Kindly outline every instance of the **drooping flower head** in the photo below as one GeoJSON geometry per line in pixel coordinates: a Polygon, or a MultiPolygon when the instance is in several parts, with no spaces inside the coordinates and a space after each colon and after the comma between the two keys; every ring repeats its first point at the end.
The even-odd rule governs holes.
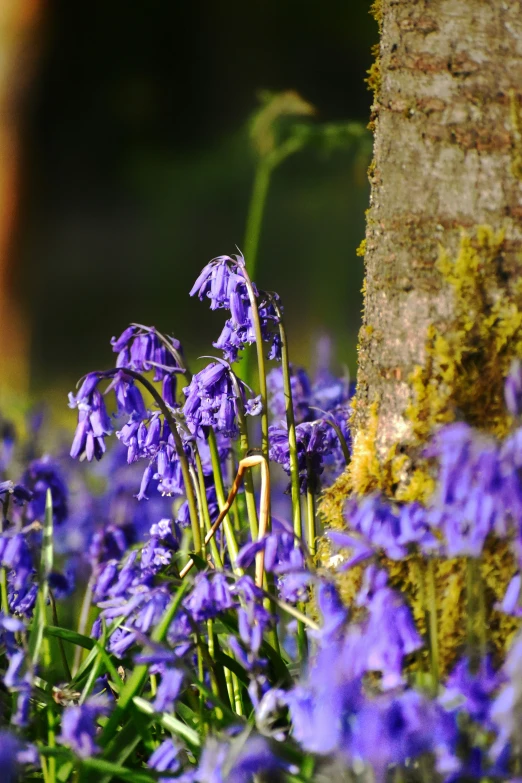
{"type": "MultiPolygon", "coordinates": [[[[209,297],[211,309],[226,309],[231,312],[217,341],[213,345],[224,352],[225,359],[232,363],[237,360],[239,351],[248,344],[254,344],[256,337],[252,305],[247,284],[250,280],[247,276],[244,257],[240,254],[231,256],[223,255],[215,258],[205,266],[191,290],[190,295],[198,295],[199,299],[209,297]]],[[[268,295],[259,293],[254,283],[250,283],[252,293],[256,300],[263,341],[270,343],[269,359],[280,359],[280,342],[278,332],[273,330],[279,321],[278,309],[282,309],[279,303],[279,297],[275,294],[268,295]]]]}
{"type": "Polygon", "coordinates": [[[242,406],[246,414],[255,415],[261,412],[260,397],[247,397],[248,388],[245,384],[234,377],[228,364],[224,361],[214,361],[194,376],[189,386],[184,389],[186,400],[183,411],[190,428],[196,435],[204,432],[204,428],[212,427],[216,432],[228,437],[235,438],[238,433],[238,405],[242,406]]]}

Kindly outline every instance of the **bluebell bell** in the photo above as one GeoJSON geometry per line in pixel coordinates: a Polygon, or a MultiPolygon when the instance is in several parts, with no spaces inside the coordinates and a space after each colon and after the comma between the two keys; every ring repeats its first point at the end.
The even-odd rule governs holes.
{"type": "MultiPolygon", "coordinates": [[[[296,434],[300,491],[304,494],[309,486],[313,492],[318,492],[320,485],[320,477],[324,469],[324,457],[330,452],[337,437],[331,427],[323,420],[318,420],[313,422],[304,422],[296,426],[296,434]]],[[[290,457],[287,426],[279,425],[271,425],[269,429],[270,447],[270,459],[281,465],[285,472],[290,476],[290,457]]]]}
{"type": "MultiPolygon", "coordinates": [[[[310,409],[311,389],[310,381],[308,375],[304,369],[300,367],[295,367],[290,365],[291,379],[291,387],[295,421],[299,423],[309,418],[311,413],[310,409]]],[[[274,367],[267,375],[268,404],[271,413],[275,418],[282,419],[286,416],[286,401],[284,392],[283,375],[282,367],[274,367]]]]}
{"type": "Polygon", "coordinates": [[[376,549],[382,549],[390,559],[399,560],[403,558],[407,552],[405,545],[401,541],[401,535],[400,516],[390,504],[378,494],[374,494],[361,498],[352,498],[347,501],[344,511],[344,517],[349,528],[361,534],[366,542],[376,549]]]}
{"type": "Polygon", "coordinates": [[[58,466],[48,455],[40,459],[31,462],[22,477],[22,483],[31,491],[32,495],[26,511],[26,516],[29,521],[39,520],[43,523],[45,512],[45,508],[47,489],[51,490],[52,498],[53,518],[54,524],[59,525],[63,524],[67,518],[68,512],[68,489],[58,466]]]}
{"type": "Polygon", "coordinates": [[[490,717],[492,697],[506,681],[506,676],[502,670],[495,670],[491,657],[487,655],[481,660],[478,669],[473,670],[468,659],[464,657],[459,660],[446,681],[443,694],[439,698],[439,702],[448,710],[463,711],[469,715],[472,720],[479,722],[482,728],[489,730],[495,729],[490,717]]]}
{"type": "Polygon", "coordinates": [[[69,393],[69,407],[78,409],[78,423],[70,453],[71,457],[75,458],[85,455],[88,461],[92,461],[93,458],[100,459],[106,449],[104,438],[112,432],[112,426],[103,397],[96,387],[102,376],[97,372],[87,374],[76,396],[69,393]]]}
{"type": "MultiPolygon", "coordinates": [[[[159,778],[160,783],[164,782],[169,783],[173,780],[172,775],[178,772],[180,768],[180,762],[179,758],[180,750],[179,746],[171,739],[166,739],[159,745],[150,757],[148,761],[148,766],[158,772],[169,772],[168,776],[164,778],[159,778]]],[[[177,774],[175,780],[181,780],[181,783],[184,783],[184,776],[180,778],[177,774]]]]}
{"type": "Polygon", "coordinates": [[[260,412],[257,397],[254,401],[248,398],[246,385],[242,381],[232,379],[230,367],[226,362],[215,361],[210,364],[194,376],[189,386],[184,389],[186,400],[183,410],[186,419],[192,431],[197,435],[201,434],[205,428],[212,427],[216,432],[228,437],[235,438],[238,434],[237,416],[238,412],[238,397],[247,414],[254,415],[260,412]]]}
{"type": "Polygon", "coordinates": [[[161,678],[153,704],[154,709],[159,712],[172,712],[174,708],[174,704],[178,697],[183,683],[184,675],[182,670],[170,667],[164,667],[161,678]]]}
{"type": "Polygon", "coordinates": [[[88,758],[98,753],[99,748],[95,741],[97,730],[96,722],[99,716],[108,714],[109,710],[108,700],[102,696],[95,696],[87,699],[82,705],[66,707],[62,715],[61,734],[57,737],[57,741],[71,748],[79,758],[88,758]]]}
{"type": "Polygon", "coordinates": [[[513,416],[519,416],[522,412],[522,362],[518,358],[513,360],[507,377],[504,383],[504,397],[508,411],[513,416]]]}
{"type": "Polygon", "coordinates": [[[159,336],[155,328],[139,325],[131,325],[117,338],[113,337],[111,341],[113,349],[117,354],[116,366],[120,368],[128,368],[140,373],[146,373],[154,369],[154,381],[161,381],[175,373],[184,372],[184,368],[179,364],[183,354],[181,344],[178,340],[172,337],[159,336]]]}
{"type": "Polygon", "coordinates": [[[37,750],[34,746],[24,743],[17,735],[5,730],[0,730],[0,768],[2,772],[2,779],[3,783],[16,783],[20,780],[19,774],[25,765],[36,765],[39,763],[37,750]]]}

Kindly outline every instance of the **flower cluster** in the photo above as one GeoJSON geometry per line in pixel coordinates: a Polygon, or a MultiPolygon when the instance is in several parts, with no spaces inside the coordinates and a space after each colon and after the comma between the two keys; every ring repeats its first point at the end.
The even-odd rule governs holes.
{"type": "Polygon", "coordinates": [[[500,441],[458,421],[440,428],[418,457],[436,487],[428,502],[401,502],[381,492],[347,498],[342,523],[323,538],[322,565],[315,563],[315,544],[321,532],[314,505],[322,480],[337,475],[349,458],[350,384],[332,375],[323,357],[314,378],[284,361],[267,375],[268,405],[237,377],[229,363],[255,339],[270,343],[273,357],[279,352],[281,307],[276,296],[261,294],[249,278],[243,257],[219,256],[206,266],[191,292],[231,314],[216,345],[226,353],[191,377],[179,342],[150,327],[132,325],[112,341],[117,367],[87,374],[69,403],[79,414],[69,460],[24,447],[7,431],[0,452],[3,472],[23,462],[19,482],[5,474],[0,485],[0,676],[4,693],[0,738],[0,765],[4,778],[53,781],[98,775],[113,779],[194,783],[315,780],[478,782],[516,780],[520,762],[522,636],[515,631],[522,612],[522,368],[515,362],[504,386],[509,434],[500,441]],[[438,635],[445,622],[435,577],[458,564],[469,578],[458,594],[469,604],[465,643],[445,668],[439,662],[438,635]],[[508,625],[515,640],[506,656],[487,644],[489,612],[496,630],[508,625]],[[492,551],[508,564],[505,584],[493,583],[484,554],[492,551]],[[266,455],[292,477],[292,506],[275,469],[270,476],[266,455]],[[255,430],[246,417],[261,413],[263,424],[263,447],[250,449],[255,430]],[[185,378],[183,405],[176,382],[178,374],[185,378]]]}

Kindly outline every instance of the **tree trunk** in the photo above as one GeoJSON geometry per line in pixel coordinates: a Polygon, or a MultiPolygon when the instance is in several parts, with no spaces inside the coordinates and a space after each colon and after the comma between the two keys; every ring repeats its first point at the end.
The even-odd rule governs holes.
{"type": "MultiPolygon", "coordinates": [[[[357,401],[353,424],[356,441],[367,434],[372,409],[377,412],[377,453],[382,463],[394,443],[409,451],[437,423],[459,415],[488,426],[498,423],[500,390],[487,385],[485,389],[457,388],[478,380],[483,368],[478,368],[477,378],[470,378],[470,363],[493,346],[480,346],[478,334],[464,349],[461,373],[445,373],[444,358],[436,355],[435,343],[439,336],[452,348],[464,317],[461,305],[474,306],[473,319],[490,318],[500,298],[516,307],[522,243],[522,140],[519,104],[522,93],[522,3],[484,0],[384,0],[374,7],[381,29],[379,53],[369,79],[375,91],[372,122],[375,130],[374,161],[370,168],[371,198],[365,241],[366,283],[364,317],[360,337],[357,401]],[[465,285],[474,287],[473,296],[465,304],[461,295],[465,285]],[[496,403],[482,399],[482,391],[495,396],[496,403]],[[483,278],[466,282],[465,277],[475,272],[483,278]],[[475,294],[488,301],[472,301],[475,294]]],[[[507,337],[500,363],[502,371],[518,345],[517,323],[512,323],[513,335],[507,337]]]]}
{"type": "MultiPolygon", "coordinates": [[[[433,469],[422,457],[423,446],[436,426],[459,418],[501,436],[509,425],[503,402],[503,380],[514,355],[522,355],[522,118],[522,3],[499,0],[377,0],[373,7],[381,32],[377,58],[368,80],[373,90],[374,160],[370,167],[371,201],[363,246],[366,269],[364,315],[360,335],[357,390],[352,419],[353,455],[348,471],[323,497],[322,512],[331,527],[342,522],[341,513],[346,495],[378,490],[395,499],[427,501],[434,487],[433,469]]],[[[442,667],[446,671],[462,638],[465,564],[441,560],[435,566],[442,667]]],[[[505,543],[493,543],[483,557],[491,637],[497,649],[502,649],[515,631],[512,619],[494,612],[495,602],[501,600],[515,565],[505,543]]],[[[408,561],[388,564],[389,576],[409,593],[416,619],[422,625],[423,607],[419,597],[418,575],[408,561]]],[[[343,577],[342,589],[348,602],[357,590],[357,574],[354,569],[343,577]]],[[[322,557],[329,562],[325,543],[322,557]]]]}

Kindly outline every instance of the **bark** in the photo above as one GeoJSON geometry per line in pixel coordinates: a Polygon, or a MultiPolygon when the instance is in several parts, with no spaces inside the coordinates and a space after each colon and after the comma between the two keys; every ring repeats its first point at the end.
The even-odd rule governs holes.
{"type": "MultiPolygon", "coordinates": [[[[463,228],[473,237],[477,226],[486,224],[495,230],[505,229],[505,238],[496,245],[496,278],[500,286],[492,297],[512,296],[521,269],[522,229],[522,143],[519,105],[522,99],[522,2],[494,0],[383,0],[374,6],[381,30],[378,58],[369,78],[375,91],[372,120],[374,128],[374,162],[370,168],[371,200],[367,221],[365,252],[366,278],[365,308],[360,336],[357,400],[353,423],[355,441],[367,436],[372,407],[377,408],[376,437],[377,454],[381,463],[394,443],[407,452],[417,441],[410,408],[417,403],[412,378],[416,367],[426,368],[431,325],[443,335],[458,316],[456,294],[436,263],[443,245],[452,260],[458,256],[463,228]]],[[[468,412],[454,410],[452,415],[464,415],[468,412]]]]}

